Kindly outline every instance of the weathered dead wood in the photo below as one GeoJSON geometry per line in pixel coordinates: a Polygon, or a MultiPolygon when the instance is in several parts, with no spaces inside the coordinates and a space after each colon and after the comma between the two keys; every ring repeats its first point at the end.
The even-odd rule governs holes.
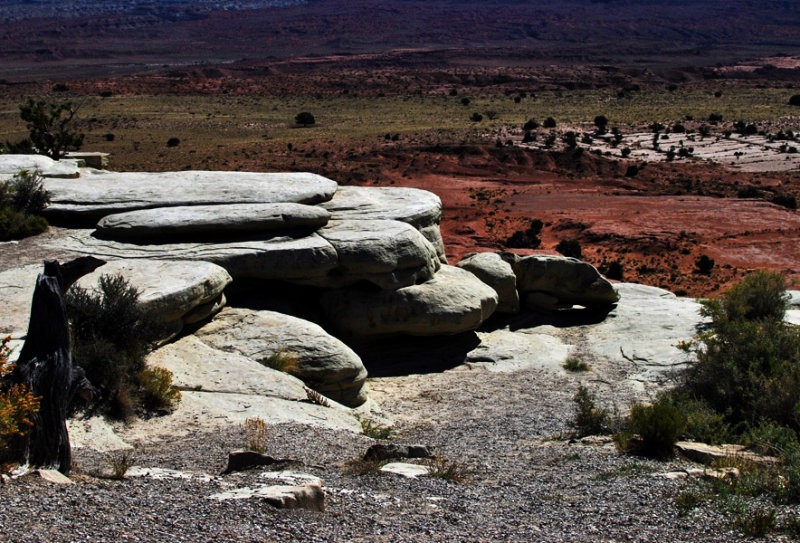
{"type": "Polygon", "coordinates": [[[71,450],[66,425],[67,409],[79,383],[85,379],[82,369],[73,367],[70,346],[69,330],[64,297],[67,288],[82,276],[102,265],[103,261],[88,256],[61,265],[55,261],[47,261],[44,265],[44,272],[38,276],[33,296],[27,337],[16,363],[16,369],[12,378],[14,382],[24,384],[37,396],[41,397],[39,410],[32,418],[33,426],[26,436],[14,443],[13,460],[35,467],[56,468],[63,473],[68,473],[71,467],[71,450]]]}

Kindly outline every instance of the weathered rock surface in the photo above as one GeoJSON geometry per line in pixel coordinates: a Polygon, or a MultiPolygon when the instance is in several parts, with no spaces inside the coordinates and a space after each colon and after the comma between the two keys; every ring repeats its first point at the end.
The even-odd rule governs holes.
{"type": "Polygon", "coordinates": [[[366,392],[363,388],[367,373],[359,357],[345,344],[328,334],[316,324],[293,317],[270,311],[258,311],[228,308],[222,311],[215,319],[194,333],[200,341],[216,349],[240,354],[253,360],[262,361],[281,350],[297,358],[297,367],[291,372],[313,389],[334,400],[349,406],[361,405],[366,399],[366,392]]]}
{"type": "Polygon", "coordinates": [[[497,292],[498,296],[497,313],[518,313],[520,309],[520,301],[516,283],[516,277],[510,264],[504,260],[499,254],[486,252],[469,255],[456,265],[471,272],[497,292]]]}
{"type": "Polygon", "coordinates": [[[269,232],[277,230],[314,229],[324,226],[330,218],[330,213],[320,207],[293,203],[275,203],[273,204],[243,204],[184,206],[139,210],[109,215],[100,220],[97,226],[97,236],[109,239],[136,241],[150,240],[157,243],[176,239],[201,236],[226,236],[269,232]]]}
{"type": "Polygon", "coordinates": [[[189,335],[161,347],[149,355],[145,361],[149,367],[163,367],[173,373],[173,384],[183,389],[219,393],[249,394],[293,401],[300,401],[306,398],[302,380],[289,374],[268,368],[256,361],[237,352],[228,352],[211,347],[193,335],[189,335]]]}
{"type": "Polygon", "coordinates": [[[37,276],[42,270],[41,263],[19,268],[15,268],[0,272],[0,291],[2,295],[0,299],[0,336],[10,335],[16,339],[26,334],[30,312],[30,307],[37,276]]]}
{"type": "Polygon", "coordinates": [[[291,485],[263,485],[252,488],[248,487],[236,489],[212,495],[210,499],[223,500],[229,500],[258,498],[264,500],[271,506],[282,509],[294,509],[301,508],[313,511],[324,511],[324,504],[325,494],[321,484],[291,485]]]}
{"type": "Polygon", "coordinates": [[[406,445],[395,443],[376,443],[369,447],[363,457],[365,461],[380,461],[397,458],[428,458],[432,456],[431,449],[427,446],[418,444],[406,445]]]}
{"type": "Polygon", "coordinates": [[[402,334],[422,336],[447,335],[474,330],[493,313],[497,305],[497,293],[468,271],[449,266],[443,266],[430,281],[396,290],[368,290],[355,287],[328,291],[320,298],[326,315],[339,332],[349,337],[362,338],[402,334]]]}
{"type": "Polygon", "coordinates": [[[557,372],[564,372],[562,366],[569,355],[571,347],[559,338],[551,334],[557,334],[557,329],[551,326],[540,326],[535,328],[513,331],[502,329],[489,332],[477,332],[481,343],[467,354],[465,362],[469,364],[484,365],[491,371],[502,372],[509,372],[535,368],[542,368],[557,372]]]}
{"type": "Polygon", "coordinates": [[[212,262],[226,269],[234,279],[248,278],[269,280],[278,279],[293,282],[324,283],[329,272],[338,266],[338,258],[334,247],[316,233],[300,237],[281,236],[263,240],[215,242],[200,243],[196,242],[141,245],[98,239],[92,236],[92,230],[74,230],[68,239],[58,241],[58,246],[80,254],[88,254],[103,258],[132,259],[164,259],[212,262]]]}
{"type": "Polygon", "coordinates": [[[725,444],[717,446],[697,442],[681,441],[676,444],[676,449],[683,455],[690,459],[703,464],[710,465],[717,461],[727,459],[735,459],[752,463],[766,467],[772,466],[781,462],[780,458],[762,455],[748,451],[743,445],[733,444],[725,444]]]}
{"type": "Polygon", "coordinates": [[[336,191],[337,185],[334,181],[312,173],[272,173],[193,171],[152,173],[112,172],[93,170],[82,170],[82,176],[77,180],[46,179],[45,188],[51,192],[51,204],[45,212],[50,219],[72,222],[92,223],[109,214],[135,210],[162,207],[226,204],[288,202],[314,204],[330,200],[336,191]]]}
{"type": "MultiPolygon", "coordinates": [[[[517,286],[520,293],[527,295],[532,293],[545,295],[557,299],[559,305],[603,306],[616,303],[619,297],[611,283],[601,276],[593,266],[573,258],[541,255],[519,257],[505,252],[502,256],[510,261],[517,278],[517,286]]],[[[535,304],[537,297],[531,298],[535,304]]],[[[537,309],[536,305],[530,309],[537,309]]]]}
{"type": "Polygon", "coordinates": [[[338,256],[338,268],[321,282],[317,281],[313,282],[316,286],[331,287],[340,287],[354,284],[360,281],[368,281],[384,289],[394,289],[411,285],[431,279],[439,268],[440,264],[437,253],[430,243],[414,228],[406,223],[388,220],[359,220],[357,221],[331,221],[328,226],[319,230],[318,234],[330,243],[335,249],[338,256]]]}
{"type": "Polygon", "coordinates": [[[375,218],[401,221],[410,224],[420,231],[434,247],[444,263],[444,247],[439,227],[441,219],[441,200],[433,193],[419,189],[400,187],[371,187],[341,186],[331,200],[320,205],[331,212],[333,220],[371,220],[375,218]]]}
{"type": "Polygon", "coordinates": [[[207,262],[196,262],[153,260],[120,260],[109,262],[79,280],[76,285],[93,291],[98,288],[100,277],[104,275],[120,275],[140,292],[139,301],[149,312],[154,313],[165,322],[182,321],[183,317],[191,312],[191,320],[196,321],[206,317],[223,305],[221,297],[224,289],[232,280],[229,274],[221,267],[207,262]],[[197,313],[196,308],[203,308],[203,312],[197,313]]]}
{"type": "Polygon", "coordinates": [[[416,478],[422,476],[428,476],[430,473],[430,469],[424,465],[398,462],[394,462],[386,464],[380,468],[380,472],[398,475],[407,478],[416,478]]]}
{"type": "Polygon", "coordinates": [[[66,160],[56,161],[44,155],[20,155],[0,154],[0,180],[5,180],[10,178],[21,170],[27,170],[31,171],[38,170],[42,176],[52,178],[66,178],[73,179],[80,176],[80,171],[75,160],[66,160]]]}

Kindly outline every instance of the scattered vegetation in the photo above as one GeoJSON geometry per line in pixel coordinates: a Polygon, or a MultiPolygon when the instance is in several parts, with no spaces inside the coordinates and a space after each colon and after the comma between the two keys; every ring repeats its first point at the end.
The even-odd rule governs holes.
{"type": "Polygon", "coordinates": [[[360,423],[362,428],[362,433],[367,437],[378,440],[388,440],[392,438],[394,431],[394,429],[390,426],[380,424],[368,419],[360,419],[360,423]]]}
{"type": "Polygon", "coordinates": [[[37,397],[22,384],[13,384],[8,380],[15,368],[14,364],[9,363],[8,359],[11,351],[8,345],[11,337],[7,337],[0,341],[0,473],[5,470],[2,464],[4,460],[3,452],[13,439],[24,436],[33,424],[31,417],[38,412],[41,398],[37,397]]]}
{"type": "Polygon", "coordinates": [[[703,254],[696,260],[695,265],[697,272],[704,275],[710,275],[715,265],[715,261],[709,257],[707,255],[703,254]]]}
{"type": "Polygon", "coordinates": [[[241,424],[245,435],[245,449],[262,454],[266,452],[267,439],[269,434],[267,424],[260,418],[248,418],[241,424]]]}
{"type": "Polygon", "coordinates": [[[134,450],[124,450],[122,451],[111,454],[108,461],[112,471],[111,478],[117,480],[123,480],[130,467],[134,466],[135,458],[134,450]]]}
{"type": "Polygon", "coordinates": [[[577,240],[561,240],[556,246],[556,251],[565,256],[574,258],[578,259],[582,258],[582,250],[580,242],[577,240]]]}
{"type": "Polygon", "coordinates": [[[629,423],[631,431],[639,436],[638,440],[630,439],[624,447],[628,449],[634,448],[639,453],[657,458],[666,458],[672,455],[675,443],[679,440],[686,426],[686,421],[677,409],[672,405],[656,403],[648,406],[634,406],[631,410],[629,423]]]}
{"type": "MultiPolygon", "coordinates": [[[[80,148],[83,142],[84,135],[75,130],[75,116],[78,109],[70,102],[56,102],[29,98],[25,103],[19,105],[20,117],[26,124],[29,135],[28,139],[30,146],[38,152],[56,160],[62,158],[67,151],[80,148]]],[[[21,145],[28,145],[24,141],[21,145]]]]}
{"type": "Polygon", "coordinates": [[[279,349],[268,357],[260,361],[263,365],[272,369],[286,373],[293,374],[297,371],[299,362],[298,357],[284,349],[279,349]]]}
{"type": "Polygon", "coordinates": [[[463,483],[469,478],[469,471],[463,463],[455,460],[450,461],[442,457],[437,457],[426,459],[424,465],[429,469],[429,476],[438,478],[457,483],[463,483]]]}
{"type": "Polygon", "coordinates": [[[519,230],[515,232],[504,241],[507,248],[522,248],[537,249],[541,244],[540,235],[544,226],[542,221],[538,219],[532,219],[527,227],[523,230],[519,230]]]}
{"type": "Polygon", "coordinates": [[[580,385],[577,392],[573,398],[575,404],[576,410],[575,418],[568,423],[574,437],[582,437],[590,435],[606,434],[609,432],[610,420],[609,414],[607,410],[598,408],[595,403],[596,399],[594,395],[584,386],[580,385]]]}
{"type": "Polygon", "coordinates": [[[316,124],[316,120],[313,114],[306,111],[298,113],[295,117],[295,123],[304,127],[316,124]]]}
{"type": "Polygon", "coordinates": [[[100,391],[95,405],[111,416],[123,419],[132,416],[138,408],[146,409],[156,406],[157,411],[174,404],[180,394],[171,385],[171,375],[162,371],[145,372],[144,360],[163,333],[162,325],[153,314],[138,303],[139,292],[120,275],[104,275],[100,278],[98,291],[89,290],[74,286],[67,292],[66,300],[68,316],[71,322],[73,358],[75,363],[85,369],[87,379],[100,391]]]}
{"type": "Polygon", "coordinates": [[[584,372],[591,371],[592,367],[585,362],[575,357],[568,357],[564,363],[563,368],[571,372],[584,372]]]}
{"type": "Polygon", "coordinates": [[[50,201],[50,196],[43,186],[41,177],[37,171],[21,170],[11,180],[4,182],[0,182],[0,241],[19,239],[40,233],[48,229],[48,222],[40,216],[50,201]]]}

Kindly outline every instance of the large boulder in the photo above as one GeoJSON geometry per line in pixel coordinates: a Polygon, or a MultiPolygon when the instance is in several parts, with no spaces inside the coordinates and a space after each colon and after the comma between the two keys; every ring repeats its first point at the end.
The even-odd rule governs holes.
{"type": "Polygon", "coordinates": [[[443,266],[432,279],[424,283],[395,290],[379,290],[354,287],[327,291],[320,300],[326,315],[337,331],[346,336],[356,338],[397,335],[427,336],[456,334],[477,329],[497,308],[497,293],[468,271],[449,266],[443,266]]]}
{"type": "Polygon", "coordinates": [[[79,280],[75,285],[90,290],[97,290],[101,275],[120,275],[139,291],[139,302],[151,313],[155,314],[159,319],[168,324],[171,331],[179,331],[186,324],[200,321],[220,310],[225,304],[223,292],[225,288],[232,280],[229,274],[221,267],[207,262],[197,262],[154,260],[120,260],[109,262],[79,280]]]}
{"type": "Polygon", "coordinates": [[[161,172],[111,172],[96,170],[82,170],[82,176],[76,180],[46,179],[44,186],[51,194],[51,203],[45,214],[52,220],[72,223],[93,224],[106,215],[141,209],[164,207],[250,203],[273,203],[286,202],[314,204],[330,200],[336,191],[337,185],[334,181],[312,173],[270,173],[203,171],[161,172]]]}
{"type": "Polygon", "coordinates": [[[611,284],[592,265],[573,258],[544,255],[534,255],[521,257],[505,252],[502,257],[511,263],[517,279],[517,288],[529,309],[550,309],[560,306],[580,305],[588,307],[612,305],[618,301],[619,295],[611,284]]]}
{"type": "Polygon", "coordinates": [[[497,313],[518,313],[520,309],[520,303],[515,274],[510,264],[504,260],[498,253],[477,253],[469,255],[460,261],[457,266],[471,272],[497,292],[499,301],[497,308],[497,313]]]}
{"type": "Polygon", "coordinates": [[[224,310],[212,321],[195,332],[200,341],[218,350],[238,353],[257,362],[265,362],[275,353],[282,351],[296,358],[297,364],[291,373],[304,381],[309,387],[334,400],[348,406],[358,406],[366,400],[366,392],[364,388],[367,372],[358,356],[345,344],[328,334],[318,325],[301,319],[270,311],[259,311],[229,308],[224,310]]]}
{"type": "MultiPolygon", "coordinates": [[[[220,309],[224,304],[223,290],[232,280],[224,269],[211,263],[144,260],[110,261],[79,280],[76,285],[92,290],[97,290],[100,276],[120,274],[140,292],[140,302],[167,324],[169,332],[176,332],[186,323],[202,320],[220,309]]],[[[19,338],[27,329],[31,300],[37,277],[42,269],[41,263],[0,272],[0,289],[4,293],[0,298],[0,335],[9,334],[19,338]]]]}
{"type": "Polygon", "coordinates": [[[184,206],[139,210],[109,215],[100,220],[97,226],[97,236],[109,239],[138,241],[149,240],[158,242],[195,237],[218,237],[244,236],[265,232],[315,229],[324,226],[330,218],[330,213],[320,207],[293,203],[275,203],[271,204],[247,204],[184,206]]]}
{"type": "Polygon", "coordinates": [[[329,225],[319,230],[318,234],[330,243],[335,249],[338,256],[338,268],[322,281],[308,282],[321,287],[340,287],[354,284],[361,281],[367,281],[383,289],[394,289],[411,285],[431,279],[439,268],[440,264],[437,253],[430,243],[414,228],[406,223],[389,220],[358,220],[356,221],[331,221],[329,225]]]}
{"type": "Polygon", "coordinates": [[[446,263],[444,247],[439,227],[441,220],[441,200],[434,194],[424,190],[402,187],[370,187],[344,186],[339,188],[331,200],[320,205],[330,211],[334,220],[371,220],[377,218],[395,220],[407,223],[419,230],[434,247],[443,263],[446,263]]]}

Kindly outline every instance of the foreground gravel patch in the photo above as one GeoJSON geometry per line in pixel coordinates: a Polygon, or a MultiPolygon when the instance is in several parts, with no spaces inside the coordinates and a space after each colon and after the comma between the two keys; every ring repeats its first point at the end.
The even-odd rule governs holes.
{"type": "Polygon", "coordinates": [[[272,426],[268,439],[267,454],[296,460],[290,467],[323,478],[326,489],[326,512],[276,510],[260,500],[220,501],[208,499],[214,493],[263,482],[258,470],[221,476],[230,450],[243,446],[242,431],[234,427],[221,431],[199,431],[189,437],[137,443],[136,465],[210,474],[211,478],[157,480],[138,478],[115,481],[96,476],[109,468],[107,455],[84,449],[76,450],[75,486],[56,486],[25,477],[0,486],[0,503],[4,504],[0,542],[140,541],[144,542],[207,541],[263,542],[269,541],[370,542],[458,541],[471,542],[518,541],[579,542],[584,541],[691,542],[746,541],[745,537],[730,528],[728,520],[713,507],[704,507],[680,518],[674,498],[687,483],[656,478],[651,474],[688,466],[684,461],[660,462],[619,454],[612,445],[588,445],[564,439],[572,412],[571,398],[579,380],[574,376],[532,371],[504,374],[476,370],[386,378],[370,383],[385,412],[396,420],[397,441],[432,444],[438,454],[470,472],[463,484],[439,478],[405,479],[390,475],[352,475],[346,464],[363,453],[373,440],[356,434],[292,425],[272,426]]]}

